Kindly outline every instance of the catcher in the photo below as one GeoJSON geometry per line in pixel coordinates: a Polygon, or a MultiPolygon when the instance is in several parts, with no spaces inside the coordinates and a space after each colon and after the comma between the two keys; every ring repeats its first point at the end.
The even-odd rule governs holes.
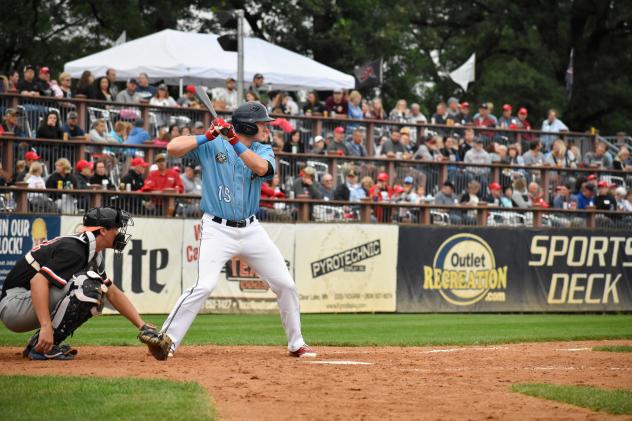
{"type": "Polygon", "coordinates": [[[139,337],[143,337],[148,342],[163,343],[164,341],[154,328],[144,322],[128,298],[107,278],[104,268],[104,250],[111,247],[120,254],[131,236],[126,233],[127,226],[134,224],[128,213],[119,209],[103,207],[88,210],[83,219],[83,226],[78,234],[58,237],[38,245],[18,261],[6,278],[0,297],[0,318],[9,330],[16,332],[38,331],[32,336],[23,352],[23,356],[32,360],[73,360],[78,351],[61,343],[91,317],[101,312],[105,299],[140,330],[139,337]]]}

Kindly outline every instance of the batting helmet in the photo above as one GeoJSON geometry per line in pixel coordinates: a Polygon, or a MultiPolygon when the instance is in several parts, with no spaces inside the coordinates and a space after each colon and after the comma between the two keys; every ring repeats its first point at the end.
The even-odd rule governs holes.
{"type": "Polygon", "coordinates": [[[243,134],[247,136],[253,136],[257,134],[259,129],[256,124],[258,122],[269,122],[275,120],[269,117],[267,110],[260,102],[252,101],[243,104],[235,110],[232,116],[232,124],[236,133],[243,134]]]}

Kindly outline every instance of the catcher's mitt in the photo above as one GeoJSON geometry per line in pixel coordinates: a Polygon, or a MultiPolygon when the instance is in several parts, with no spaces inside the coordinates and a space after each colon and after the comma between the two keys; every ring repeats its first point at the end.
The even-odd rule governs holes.
{"type": "Polygon", "coordinates": [[[143,343],[147,345],[150,352],[157,360],[167,360],[172,345],[172,341],[170,337],[163,333],[159,333],[154,326],[146,324],[141,327],[137,338],[143,343]]]}

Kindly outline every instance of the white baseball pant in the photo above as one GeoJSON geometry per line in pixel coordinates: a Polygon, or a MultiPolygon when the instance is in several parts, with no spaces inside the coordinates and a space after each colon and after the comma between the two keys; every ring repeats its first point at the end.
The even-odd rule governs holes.
{"type": "Polygon", "coordinates": [[[162,330],[173,340],[175,350],[181,342],[193,321],[209,296],[217,285],[219,275],[224,264],[234,256],[239,256],[247,261],[248,265],[262,278],[266,280],[277,297],[282,324],[288,340],[288,350],[295,351],[305,344],[301,333],[299,300],[295,284],[288,270],[283,257],[262,226],[257,220],[242,228],[231,227],[211,221],[212,216],[204,214],[202,221],[202,234],[198,258],[198,277],[196,283],[183,293],[163,325],[162,330]]]}

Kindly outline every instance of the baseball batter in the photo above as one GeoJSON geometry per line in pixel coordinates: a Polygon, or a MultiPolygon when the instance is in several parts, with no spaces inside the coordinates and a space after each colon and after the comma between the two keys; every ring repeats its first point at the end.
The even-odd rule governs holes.
{"type": "Polygon", "coordinates": [[[172,341],[170,357],[181,342],[194,319],[217,284],[219,274],[226,261],[235,256],[241,256],[268,283],[277,297],[282,322],[288,341],[289,355],[295,357],[315,357],[316,353],[305,343],[301,332],[299,302],[295,285],[282,256],[254,215],[259,206],[261,185],[264,180],[273,176],[275,169],[274,155],[271,146],[261,143],[267,136],[267,123],[273,120],[268,115],[266,108],[258,102],[248,102],[237,108],[233,114],[231,125],[220,118],[214,120],[210,129],[203,135],[177,137],[168,144],[168,154],[178,158],[190,152],[198,159],[202,168],[203,191],[201,204],[204,214],[202,221],[202,233],[198,263],[198,276],[194,285],[185,291],[164,323],[161,331],[172,341]]]}

